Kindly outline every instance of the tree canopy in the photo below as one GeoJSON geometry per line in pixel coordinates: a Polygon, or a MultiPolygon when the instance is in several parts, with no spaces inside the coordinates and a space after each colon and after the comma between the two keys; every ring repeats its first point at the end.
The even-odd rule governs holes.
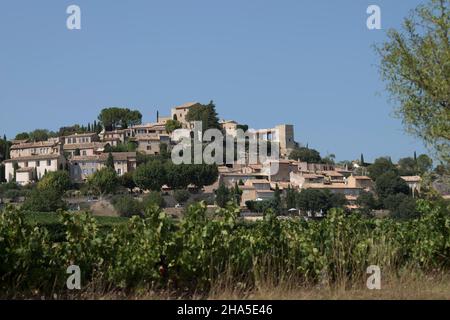
{"type": "Polygon", "coordinates": [[[309,147],[302,147],[292,150],[292,151],[289,155],[289,159],[294,160],[298,160],[302,162],[315,163],[319,163],[323,160],[322,159],[319,152],[317,150],[308,148],[309,147]]]}
{"type": "Polygon", "coordinates": [[[386,82],[386,87],[396,105],[397,115],[402,119],[407,131],[420,138],[428,145],[433,148],[441,159],[446,162],[450,162],[450,43],[449,39],[450,21],[450,0],[431,0],[426,4],[420,6],[413,11],[410,17],[405,19],[401,30],[389,29],[388,34],[388,41],[377,47],[377,51],[381,59],[380,70],[382,78],[386,82]]]}
{"type": "Polygon", "coordinates": [[[203,131],[213,128],[220,129],[218,115],[216,111],[214,102],[210,100],[210,103],[206,105],[200,105],[202,104],[192,106],[189,110],[186,116],[186,120],[190,122],[197,121],[202,121],[202,127],[203,131]]]}
{"type": "Polygon", "coordinates": [[[137,125],[142,123],[142,115],[139,111],[126,108],[110,107],[112,108],[106,108],[102,109],[98,117],[98,119],[106,130],[114,130],[118,128],[127,128],[130,126],[137,125]]]}

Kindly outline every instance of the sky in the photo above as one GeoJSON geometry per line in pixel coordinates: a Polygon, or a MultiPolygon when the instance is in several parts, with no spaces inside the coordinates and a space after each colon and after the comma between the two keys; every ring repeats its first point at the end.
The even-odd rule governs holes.
{"type": "Polygon", "coordinates": [[[130,1],[88,0],[2,0],[0,8],[0,134],[12,138],[18,133],[39,128],[58,130],[61,126],[93,122],[102,108],[112,106],[126,107],[141,110],[144,122],[155,121],[157,109],[161,115],[169,115],[172,107],[191,101],[206,103],[213,99],[221,119],[233,119],[254,128],[264,128],[286,123],[295,125],[296,140],[326,155],[333,152],[338,160],[358,159],[363,152],[366,162],[380,156],[391,156],[393,160],[427,151],[419,140],[404,133],[401,120],[393,117],[393,104],[389,102],[377,69],[379,60],[372,46],[385,40],[387,28],[398,28],[411,9],[424,1],[412,0],[137,0],[130,1]],[[66,8],[73,3],[81,8],[81,30],[68,30],[66,8]],[[368,6],[373,4],[381,8],[381,30],[369,30],[366,25],[368,6]]]}

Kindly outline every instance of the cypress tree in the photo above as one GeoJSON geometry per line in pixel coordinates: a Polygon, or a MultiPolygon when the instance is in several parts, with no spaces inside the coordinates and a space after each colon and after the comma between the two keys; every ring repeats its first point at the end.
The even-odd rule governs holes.
{"type": "Polygon", "coordinates": [[[114,161],[113,156],[111,152],[109,152],[108,157],[106,162],[106,166],[110,168],[114,169],[114,161]]]}
{"type": "Polygon", "coordinates": [[[364,166],[365,163],[363,154],[361,152],[360,162],[361,166],[364,166]]]}

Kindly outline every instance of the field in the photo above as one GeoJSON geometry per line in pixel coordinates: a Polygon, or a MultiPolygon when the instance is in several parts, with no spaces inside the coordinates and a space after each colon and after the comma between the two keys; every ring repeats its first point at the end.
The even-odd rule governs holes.
{"type": "Polygon", "coordinates": [[[188,208],[182,219],[175,221],[157,207],[148,210],[145,216],[132,218],[94,217],[87,213],[30,214],[11,207],[6,208],[0,215],[0,294],[2,298],[89,298],[173,299],[178,298],[201,299],[377,299],[381,298],[394,299],[449,299],[450,235],[450,215],[446,204],[420,200],[419,206],[422,216],[414,220],[371,219],[333,209],[323,221],[306,221],[298,219],[279,220],[269,212],[262,221],[249,223],[238,220],[239,210],[233,207],[218,210],[214,216],[210,217],[204,204],[194,204],[188,208]],[[66,289],[66,268],[74,264],[80,266],[83,286],[79,292],[66,289]],[[366,270],[369,265],[377,265],[381,268],[382,290],[368,290],[365,285],[368,276],[366,270]]]}

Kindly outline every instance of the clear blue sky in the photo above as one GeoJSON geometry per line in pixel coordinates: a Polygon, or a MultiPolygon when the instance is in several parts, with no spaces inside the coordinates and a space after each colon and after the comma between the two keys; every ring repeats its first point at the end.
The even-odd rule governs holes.
{"type": "Polygon", "coordinates": [[[18,132],[41,128],[55,130],[64,125],[93,122],[102,106],[124,106],[138,109],[143,113],[144,121],[154,121],[157,108],[161,115],[168,114],[171,107],[189,101],[208,102],[214,100],[221,118],[234,119],[255,128],[270,127],[280,123],[294,123],[298,141],[324,153],[335,153],[338,159],[357,159],[362,151],[367,161],[388,154],[394,159],[425,151],[421,142],[403,133],[401,122],[392,117],[392,107],[388,102],[376,66],[378,61],[371,46],[385,39],[385,29],[398,26],[411,9],[423,1],[413,0],[277,0],[135,0],[131,1],[81,0],[44,0],[40,1],[2,0],[0,14],[0,133],[12,138],[18,132]],[[69,31],[66,27],[66,7],[71,4],[80,5],[82,12],[82,31],[69,31]],[[366,27],[366,8],[371,4],[380,5],[382,12],[382,30],[369,31],[366,27]]]}

